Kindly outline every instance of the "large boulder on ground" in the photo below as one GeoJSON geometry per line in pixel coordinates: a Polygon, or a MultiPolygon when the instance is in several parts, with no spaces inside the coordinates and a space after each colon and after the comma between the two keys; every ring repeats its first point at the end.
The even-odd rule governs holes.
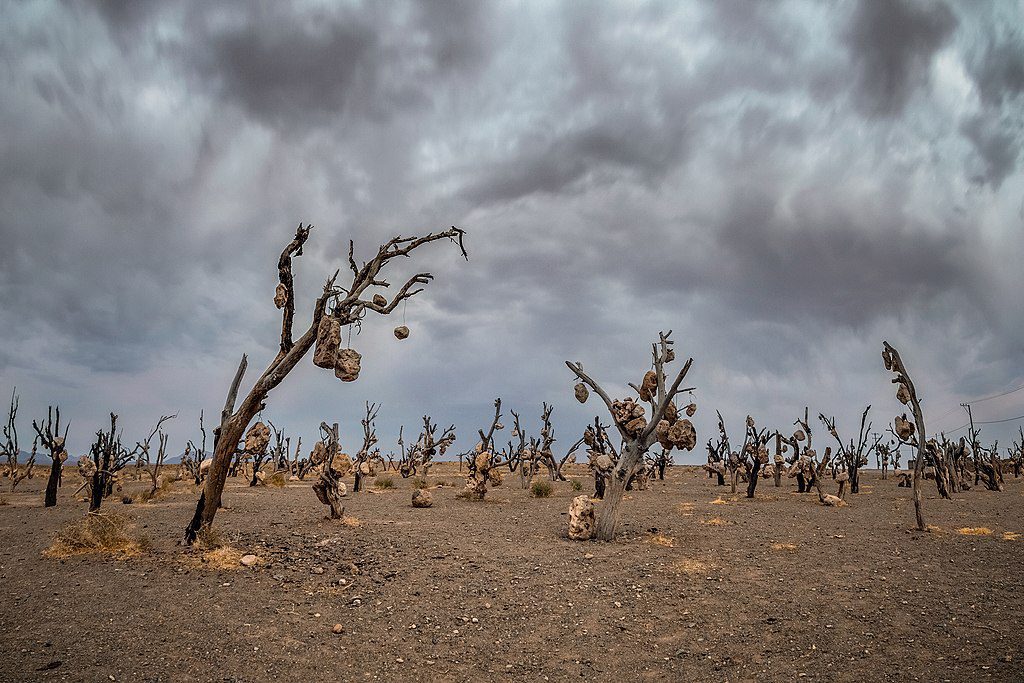
{"type": "Polygon", "coordinates": [[[412,498],[412,506],[415,508],[427,508],[432,507],[433,502],[432,499],[432,495],[430,491],[426,489],[417,489],[413,491],[412,498]]]}
{"type": "Polygon", "coordinates": [[[572,500],[569,511],[568,535],[571,540],[589,540],[593,535],[596,522],[594,505],[588,495],[579,495],[572,500]]]}

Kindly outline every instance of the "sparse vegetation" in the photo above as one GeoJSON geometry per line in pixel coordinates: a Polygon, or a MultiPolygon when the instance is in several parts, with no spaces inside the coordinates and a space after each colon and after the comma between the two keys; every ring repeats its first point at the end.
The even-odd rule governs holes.
{"type": "Polygon", "coordinates": [[[382,476],[377,478],[374,482],[374,487],[378,489],[391,489],[395,488],[395,482],[391,477],[387,476],[382,476]]]}
{"type": "Polygon", "coordinates": [[[537,480],[532,483],[530,489],[532,496],[536,498],[545,498],[551,496],[553,492],[553,487],[549,481],[545,480],[537,480]]]}
{"type": "Polygon", "coordinates": [[[125,517],[116,513],[102,514],[91,513],[67,526],[56,534],[52,543],[44,553],[47,557],[60,559],[80,554],[95,553],[103,553],[123,557],[131,557],[148,551],[151,545],[149,538],[136,530],[135,525],[125,517]]]}

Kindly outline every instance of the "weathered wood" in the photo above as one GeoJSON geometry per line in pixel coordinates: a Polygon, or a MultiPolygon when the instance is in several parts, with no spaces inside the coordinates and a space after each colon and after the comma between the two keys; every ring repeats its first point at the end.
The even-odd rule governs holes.
{"type": "Polygon", "coordinates": [[[240,438],[254,417],[263,407],[271,391],[276,388],[307,353],[315,341],[319,324],[324,315],[331,315],[343,325],[360,324],[368,310],[383,314],[391,313],[403,301],[424,290],[416,285],[426,285],[433,277],[428,273],[419,273],[411,277],[391,300],[383,305],[368,292],[371,288],[391,286],[381,276],[381,272],[391,259],[408,256],[418,247],[435,241],[447,239],[457,245],[464,258],[469,259],[464,246],[464,231],[456,228],[412,238],[396,237],[380,246],[376,255],[360,267],[354,259],[354,244],[350,240],[349,264],[353,277],[347,287],[336,286],[339,270],[326,280],[321,295],[314,304],[309,328],[297,340],[293,340],[292,328],[294,311],[294,279],[291,273],[291,258],[300,254],[312,228],[300,224],[293,239],[284,249],[279,260],[279,278],[288,290],[282,320],[281,346],[278,353],[235,409],[234,405],[244,368],[240,367],[225,405],[215,442],[211,468],[194,514],[185,531],[185,543],[191,544],[201,528],[212,526],[220,501],[230,463],[240,438]]]}

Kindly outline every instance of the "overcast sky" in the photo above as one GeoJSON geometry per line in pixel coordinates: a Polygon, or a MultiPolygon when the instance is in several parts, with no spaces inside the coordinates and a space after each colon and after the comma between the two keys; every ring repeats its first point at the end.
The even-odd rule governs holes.
{"type": "MultiPolygon", "coordinates": [[[[788,429],[804,406],[836,416],[840,433],[850,434],[867,403],[879,432],[900,407],[879,356],[883,338],[899,348],[923,399],[928,430],[953,429],[967,421],[959,403],[1024,385],[1024,181],[1020,152],[1024,136],[1024,11],[1020,2],[679,2],[521,3],[468,1],[414,3],[0,2],[0,394],[21,393],[23,442],[51,402],[71,419],[71,454],[79,455],[114,410],[133,441],[162,413],[180,414],[169,427],[175,452],[196,433],[199,409],[216,416],[241,353],[249,353],[252,380],[275,354],[281,316],[273,304],[277,257],[300,221],[316,226],[296,267],[299,331],[306,329],[317,289],[344,260],[349,238],[364,259],[389,237],[460,226],[467,231],[468,264],[446,243],[431,245],[394,267],[392,283],[425,268],[437,278],[404,312],[412,337],[399,343],[391,332],[400,319],[371,316],[351,345],[363,354],[363,376],[347,385],[306,360],[271,396],[265,415],[310,445],[321,420],[341,422],[343,447],[354,449],[364,400],[383,403],[378,429],[384,450],[391,449],[400,423],[415,432],[423,413],[459,427],[456,451],[471,447],[499,395],[535,435],[542,401],[555,403],[556,448],[570,445],[601,406],[576,404],[565,359],[577,360],[615,396],[643,377],[658,330],[673,330],[678,356],[695,358],[688,383],[697,386],[699,461],[719,408],[737,432],[748,412],[764,425],[788,429]]],[[[1024,415],[1024,391],[976,405],[976,417],[985,421],[1024,415]]],[[[982,438],[1007,444],[1018,423],[985,426],[982,438]]]]}

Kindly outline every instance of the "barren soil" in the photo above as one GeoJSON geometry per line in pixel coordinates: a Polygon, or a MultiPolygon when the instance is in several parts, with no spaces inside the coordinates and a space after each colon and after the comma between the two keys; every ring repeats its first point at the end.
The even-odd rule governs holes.
{"type": "MultiPolygon", "coordinates": [[[[926,507],[932,533],[914,533],[911,493],[870,471],[848,508],[826,509],[788,480],[779,489],[762,480],[754,500],[731,494],[694,468],[671,467],[667,480],[626,498],[621,536],[615,543],[579,543],[566,539],[566,512],[575,491],[560,481],[549,499],[532,499],[513,476],[479,503],[455,499],[461,485],[456,465],[444,464],[431,472],[434,501],[433,509],[411,508],[411,482],[391,474],[396,487],[348,495],[346,523],[327,520],[307,481],[281,487],[247,488],[241,479],[231,480],[217,524],[224,543],[259,560],[247,569],[228,553],[224,570],[203,562],[203,553],[176,545],[197,498],[194,487],[182,481],[152,503],[123,505],[118,495],[104,502],[104,510],[126,515],[152,542],[151,551],[128,558],[91,554],[56,560],[42,555],[59,529],[85,516],[86,504],[71,498],[80,478],[69,469],[58,507],[44,510],[39,476],[0,498],[1,681],[162,681],[567,680],[786,681],[1023,680],[1024,566],[1023,480],[1008,480],[1004,493],[973,490],[942,502],[928,481],[926,507]]],[[[592,479],[580,476],[584,491],[592,492],[592,479]]]]}

